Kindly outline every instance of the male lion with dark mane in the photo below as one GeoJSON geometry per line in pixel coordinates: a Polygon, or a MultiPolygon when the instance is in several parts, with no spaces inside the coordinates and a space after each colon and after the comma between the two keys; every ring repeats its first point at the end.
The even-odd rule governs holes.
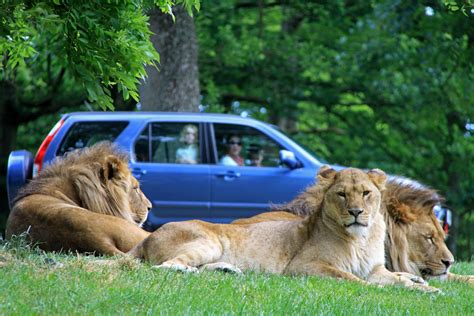
{"type": "Polygon", "coordinates": [[[92,147],[69,153],[57,159],[43,170],[40,175],[29,182],[18,194],[14,201],[14,205],[7,221],[6,238],[26,232],[30,240],[42,249],[49,251],[67,250],[110,255],[123,254],[147,237],[148,233],[139,227],[146,219],[151,203],[140,190],[138,181],[132,176],[128,166],[128,155],[118,150],[115,145],[108,142],[101,142],[92,147]]]}
{"type": "Polygon", "coordinates": [[[160,228],[128,253],[134,257],[146,260],[162,268],[168,268],[186,271],[197,271],[197,268],[213,270],[228,270],[238,272],[242,269],[281,274],[297,274],[340,278],[364,283],[387,284],[397,284],[426,291],[438,291],[424,284],[415,283],[421,279],[408,274],[395,274],[385,268],[384,250],[385,222],[380,212],[381,192],[384,188],[386,177],[382,171],[377,169],[366,172],[356,169],[346,169],[338,172],[326,166],[318,172],[318,184],[312,189],[321,191],[323,198],[320,208],[306,218],[293,221],[269,221],[245,225],[223,224],[214,224],[196,220],[176,223],[168,223],[160,228]]]}
{"type": "MultiPolygon", "coordinates": [[[[390,176],[386,184],[386,189],[382,195],[382,205],[381,210],[387,226],[387,232],[385,240],[386,266],[392,272],[405,272],[429,279],[435,278],[443,280],[451,280],[462,281],[474,284],[474,276],[454,274],[448,271],[453,262],[453,256],[444,242],[445,234],[434,214],[433,207],[442,203],[443,199],[436,191],[408,178],[396,176],[390,176]]],[[[298,220],[309,215],[318,210],[323,200],[321,192],[315,187],[311,187],[288,204],[274,206],[272,212],[262,213],[250,218],[240,219],[233,222],[235,224],[247,224],[265,221],[298,220]]]]}

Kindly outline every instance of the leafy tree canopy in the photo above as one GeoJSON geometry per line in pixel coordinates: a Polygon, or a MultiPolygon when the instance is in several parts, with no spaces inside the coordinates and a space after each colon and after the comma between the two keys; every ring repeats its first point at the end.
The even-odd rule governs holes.
{"type": "MultiPolygon", "coordinates": [[[[0,6],[2,17],[0,21],[0,55],[2,59],[0,80],[16,80],[18,76],[24,76],[32,70],[41,59],[49,59],[49,76],[55,67],[58,73],[66,72],[86,90],[89,101],[97,103],[100,107],[113,109],[110,89],[115,86],[125,99],[131,98],[138,100],[137,86],[140,79],[146,75],[144,66],[159,62],[159,56],[149,40],[151,34],[144,11],[156,5],[164,12],[171,14],[173,5],[182,3],[191,14],[193,7],[199,10],[199,0],[194,0],[170,1],[172,0],[136,1],[80,1],[56,0],[52,1],[4,1],[0,6]]],[[[35,82],[36,88],[41,88],[44,82],[35,82]]]]}

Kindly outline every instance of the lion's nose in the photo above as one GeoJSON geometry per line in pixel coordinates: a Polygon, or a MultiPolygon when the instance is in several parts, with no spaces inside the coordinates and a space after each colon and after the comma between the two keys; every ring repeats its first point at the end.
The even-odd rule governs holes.
{"type": "Polygon", "coordinates": [[[348,212],[355,217],[357,217],[361,212],[362,214],[363,210],[359,208],[351,208],[353,209],[349,209],[348,212]]]}
{"type": "Polygon", "coordinates": [[[447,270],[454,262],[454,260],[442,260],[444,259],[441,260],[442,262],[446,267],[447,270]]]}

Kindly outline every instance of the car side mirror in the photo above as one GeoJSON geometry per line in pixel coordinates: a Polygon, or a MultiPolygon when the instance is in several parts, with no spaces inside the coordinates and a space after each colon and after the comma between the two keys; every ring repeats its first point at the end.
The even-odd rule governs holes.
{"type": "Polygon", "coordinates": [[[286,166],[291,169],[295,169],[301,167],[301,164],[297,159],[294,153],[290,151],[286,150],[280,150],[279,153],[280,162],[286,166]]]}

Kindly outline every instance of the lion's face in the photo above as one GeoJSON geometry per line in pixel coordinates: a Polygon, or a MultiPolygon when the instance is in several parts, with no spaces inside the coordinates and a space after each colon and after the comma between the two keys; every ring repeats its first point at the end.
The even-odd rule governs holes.
{"type": "Polygon", "coordinates": [[[140,185],[136,178],[132,175],[128,166],[128,162],[125,157],[119,157],[113,154],[102,157],[96,157],[95,161],[88,165],[77,164],[69,168],[69,174],[72,179],[76,193],[77,204],[92,212],[115,216],[140,225],[146,220],[149,210],[153,206],[140,189],[140,185]]]}
{"type": "Polygon", "coordinates": [[[445,235],[441,227],[434,214],[430,211],[421,215],[412,223],[407,231],[408,251],[409,260],[414,263],[419,270],[422,276],[428,278],[438,277],[442,278],[446,277],[448,271],[454,260],[453,256],[447,247],[444,240],[445,235]]]}
{"type": "Polygon", "coordinates": [[[128,199],[133,220],[139,225],[143,224],[147,217],[148,213],[152,206],[151,202],[148,199],[140,189],[140,185],[136,178],[129,174],[130,185],[128,185],[128,199]]]}
{"type": "Polygon", "coordinates": [[[381,200],[381,193],[386,177],[384,173],[380,170],[372,170],[366,173],[357,169],[347,169],[343,170],[338,173],[331,169],[319,171],[318,178],[320,182],[328,187],[325,197],[325,207],[328,217],[335,221],[339,226],[344,227],[347,232],[352,235],[364,235],[370,225],[375,214],[379,212],[381,200]]]}
{"type": "Polygon", "coordinates": [[[109,192],[113,192],[118,196],[122,196],[122,206],[118,205],[116,207],[120,208],[124,211],[126,210],[128,219],[139,225],[143,224],[147,217],[149,211],[152,207],[152,204],[140,189],[140,184],[136,178],[130,172],[126,163],[120,162],[113,167],[113,176],[107,181],[109,189],[109,192]]]}

